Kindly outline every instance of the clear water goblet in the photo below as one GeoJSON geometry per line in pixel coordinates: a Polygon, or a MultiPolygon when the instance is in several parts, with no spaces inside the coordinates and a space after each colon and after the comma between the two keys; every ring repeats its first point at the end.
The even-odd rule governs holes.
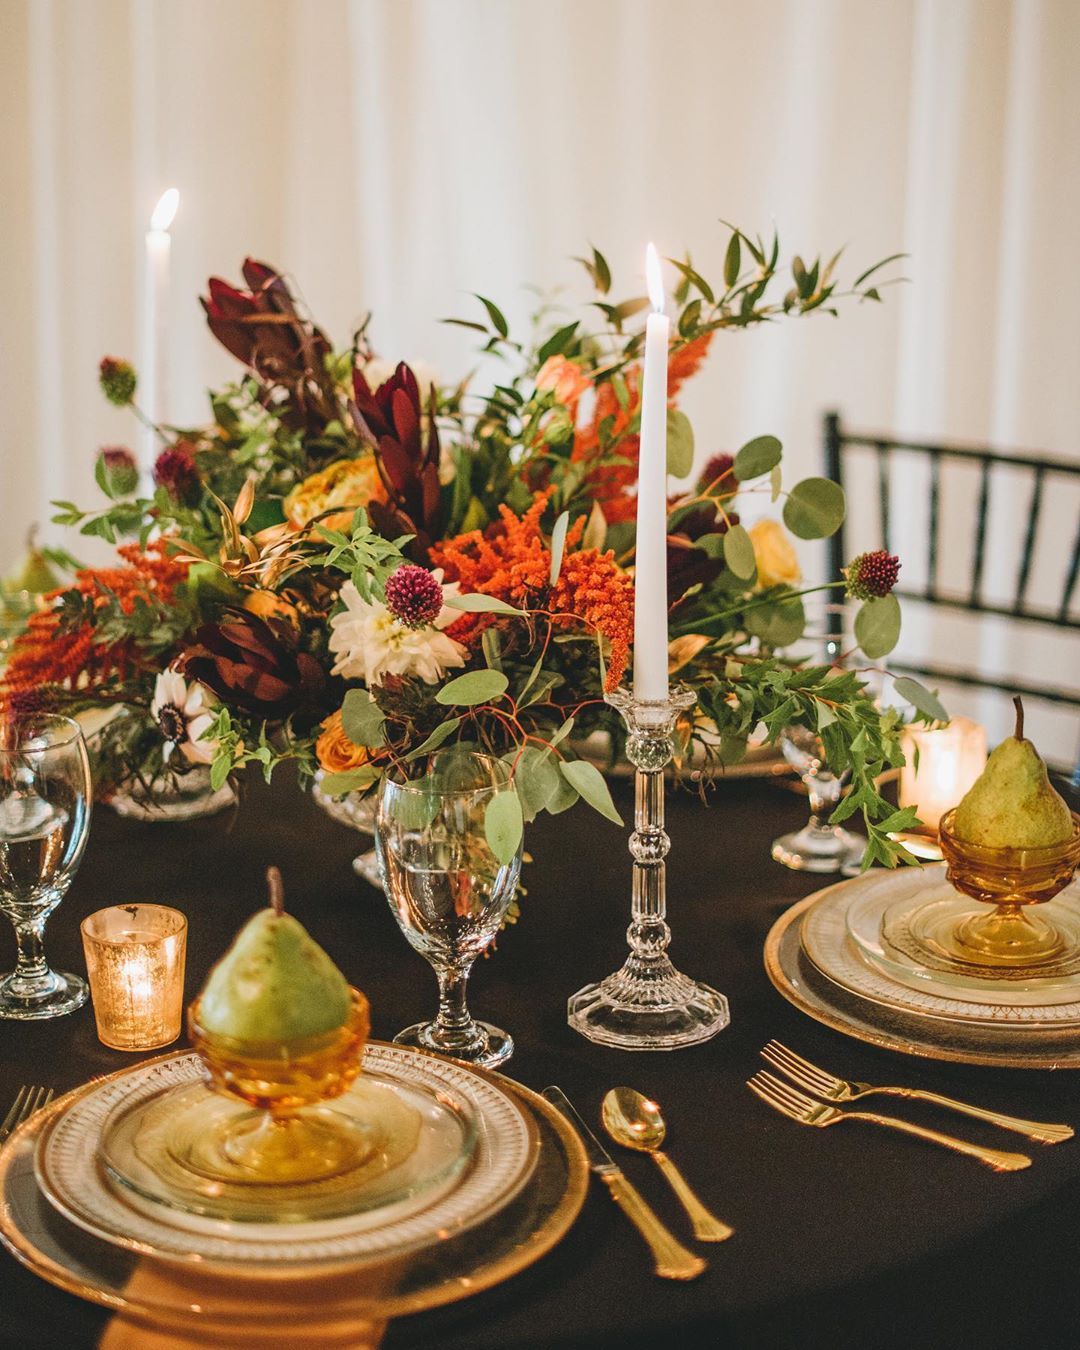
{"type": "Polygon", "coordinates": [[[498,795],[513,790],[508,764],[476,752],[453,749],[436,753],[407,776],[390,774],[383,781],[376,818],[376,845],[385,891],[392,911],[407,941],[430,962],[438,979],[439,1005],[435,1020],[408,1027],[393,1038],[399,1043],[437,1051],[473,1064],[494,1068],[513,1053],[513,1040],[506,1031],[471,1017],[466,1004],[466,985],[473,963],[491,944],[514,897],[521,869],[521,846],[510,862],[500,862],[489,845],[485,828],[486,811],[498,795]]]}
{"type": "Polygon", "coordinates": [[[81,861],[87,839],[92,798],[92,783],[87,749],[77,722],[54,714],[10,718],[0,721],[0,907],[14,925],[17,942],[16,970],[0,978],[0,1017],[22,1020],[50,1019],[74,1011],[88,999],[88,985],[79,976],[53,971],[45,959],[43,945],[45,921],[63,898],[81,861]]]}
{"type": "MultiPolygon", "coordinates": [[[[859,868],[866,840],[838,825],[830,825],[827,821],[839,802],[849,774],[836,775],[829,767],[820,738],[812,729],[793,724],[782,733],[780,744],[785,760],[796,771],[807,790],[810,803],[810,818],[803,828],[777,838],[772,845],[772,858],[789,868],[814,873],[850,872],[859,868]]],[[[844,611],[842,606],[830,607],[811,618],[811,629],[794,645],[800,664],[844,667],[847,662],[843,625],[844,611]]]]}

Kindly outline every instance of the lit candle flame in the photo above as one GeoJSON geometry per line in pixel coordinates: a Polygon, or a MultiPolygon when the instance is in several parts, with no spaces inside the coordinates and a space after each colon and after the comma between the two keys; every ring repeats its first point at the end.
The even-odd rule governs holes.
{"type": "Polygon", "coordinates": [[[164,232],[168,231],[175,217],[179,203],[179,191],[175,188],[169,188],[160,197],[152,213],[150,223],[150,230],[164,232]]]}
{"type": "Polygon", "coordinates": [[[647,246],[646,257],[646,276],[648,295],[655,312],[662,313],[665,307],[665,295],[661,268],[659,256],[654,244],[650,242],[647,246]]]}

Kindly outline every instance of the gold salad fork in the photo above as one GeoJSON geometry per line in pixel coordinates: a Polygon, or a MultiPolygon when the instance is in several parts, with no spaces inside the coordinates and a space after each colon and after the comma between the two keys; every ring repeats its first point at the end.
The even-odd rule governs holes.
{"type": "Polygon", "coordinates": [[[798,1085],[815,1096],[833,1102],[852,1102],[872,1094],[888,1095],[922,1100],[1016,1132],[1043,1144],[1056,1144],[1072,1138],[1075,1132],[1069,1125],[1038,1122],[978,1107],[931,1091],[902,1087],[872,1085],[864,1082],[841,1079],[808,1061],[774,1039],[765,1046],[761,1053],[767,1061],[798,1085]]]}
{"type": "Polygon", "coordinates": [[[755,1094],[774,1109],[798,1123],[821,1128],[845,1121],[863,1121],[889,1127],[975,1158],[996,1171],[1019,1171],[1031,1165],[1031,1159],[1025,1155],[987,1148],[966,1141],[901,1119],[858,1111],[843,1111],[836,1107],[816,1101],[766,1071],[761,1071],[748,1080],[748,1085],[755,1094]]]}
{"type": "Polygon", "coordinates": [[[55,1090],[24,1085],[20,1089],[11,1107],[0,1125],[0,1143],[4,1142],[14,1131],[38,1110],[48,1105],[53,1099],[55,1090]]]}

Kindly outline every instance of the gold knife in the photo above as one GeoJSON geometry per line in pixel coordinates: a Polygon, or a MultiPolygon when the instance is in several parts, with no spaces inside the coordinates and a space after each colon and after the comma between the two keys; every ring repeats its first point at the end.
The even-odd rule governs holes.
{"type": "Polygon", "coordinates": [[[615,1163],[561,1089],[550,1085],[540,1094],[559,1110],[581,1137],[591,1170],[605,1183],[612,1197],[638,1230],[649,1246],[655,1260],[655,1273],[662,1278],[682,1280],[696,1279],[706,1268],[707,1262],[683,1246],[667,1228],[615,1163]]]}

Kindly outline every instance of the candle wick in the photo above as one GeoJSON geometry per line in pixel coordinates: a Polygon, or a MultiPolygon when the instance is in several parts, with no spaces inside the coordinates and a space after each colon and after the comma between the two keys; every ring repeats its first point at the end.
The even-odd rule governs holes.
{"type": "Polygon", "coordinates": [[[267,871],[267,881],[270,894],[270,904],[276,917],[281,917],[285,914],[284,905],[284,890],[282,877],[279,869],[275,866],[270,866],[267,871]]]}

